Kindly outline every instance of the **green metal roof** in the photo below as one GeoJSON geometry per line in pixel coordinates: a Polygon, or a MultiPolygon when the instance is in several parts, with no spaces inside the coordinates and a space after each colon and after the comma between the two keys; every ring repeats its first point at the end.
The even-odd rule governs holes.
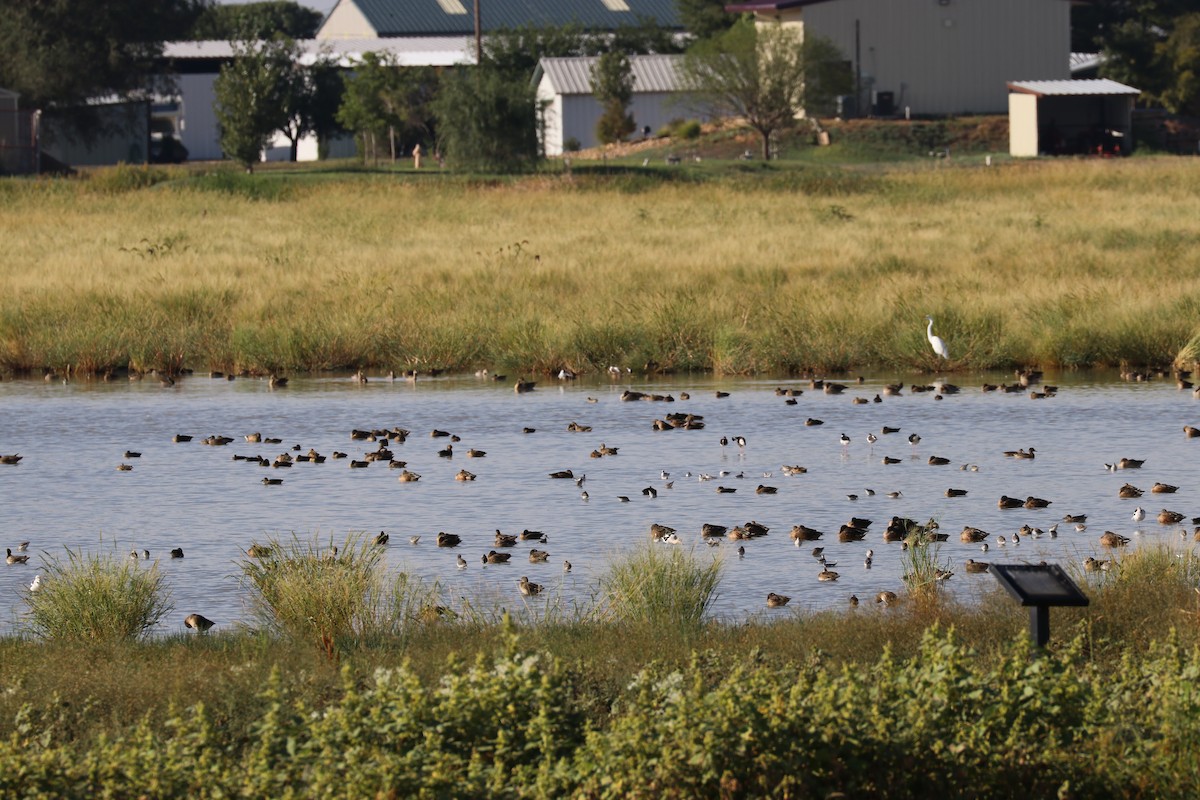
{"type": "MultiPolygon", "coordinates": [[[[664,27],[678,30],[682,27],[673,0],[480,0],[482,30],[512,29],[531,25],[537,27],[577,24],[588,30],[612,30],[622,26],[638,25],[642,20],[652,20],[664,27]]],[[[473,0],[341,0],[354,3],[381,37],[469,34],[474,33],[473,0]]]]}

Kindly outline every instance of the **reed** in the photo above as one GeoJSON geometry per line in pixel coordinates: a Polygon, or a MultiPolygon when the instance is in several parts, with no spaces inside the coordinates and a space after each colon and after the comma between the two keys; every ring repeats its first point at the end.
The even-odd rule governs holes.
{"type": "Polygon", "coordinates": [[[718,557],[702,558],[693,551],[675,547],[647,545],[614,562],[602,583],[605,593],[606,607],[602,614],[615,621],[636,625],[694,630],[702,623],[720,582],[721,563],[718,557]]]}
{"type": "Polygon", "coordinates": [[[872,169],[785,161],[768,165],[708,162],[671,171],[628,164],[608,175],[599,166],[514,178],[275,169],[245,177],[207,168],[93,173],[76,181],[0,180],[0,230],[6,249],[0,268],[0,371],[75,368],[79,373],[188,367],[239,371],[498,367],[533,374],[568,366],[580,373],[614,366],[749,373],[878,368],[969,370],[1030,365],[1074,367],[1191,362],[1200,306],[1200,275],[1179,267],[1200,230],[1200,165],[1193,160],[1154,157],[1114,161],[1062,160],[997,165],[910,163],[872,169]],[[952,353],[948,366],[937,363],[924,338],[923,315],[932,314],[952,353]]]}
{"type": "Polygon", "coordinates": [[[60,641],[111,642],[136,640],[151,631],[173,608],[168,590],[156,563],[147,567],[140,566],[139,562],[102,555],[86,554],[66,548],[66,560],[45,554],[42,560],[43,581],[37,592],[28,592],[25,598],[28,608],[24,624],[39,639],[60,641]]]}

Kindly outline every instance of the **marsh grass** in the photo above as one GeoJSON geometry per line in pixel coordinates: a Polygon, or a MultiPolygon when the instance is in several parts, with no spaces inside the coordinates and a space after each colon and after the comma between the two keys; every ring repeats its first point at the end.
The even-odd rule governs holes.
{"type": "Polygon", "coordinates": [[[907,588],[908,596],[918,609],[927,610],[938,605],[941,599],[940,591],[943,582],[938,576],[951,570],[948,560],[943,563],[940,557],[940,542],[920,542],[911,536],[901,554],[902,576],[907,588]]]}
{"type": "Polygon", "coordinates": [[[604,592],[605,608],[601,615],[619,623],[686,629],[695,629],[700,626],[713,600],[721,577],[721,563],[719,557],[705,558],[681,547],[646,545],[615,561],[601,582],[604,592]]]}
{"type": "Polygon", "coordinates": [[[767,165],[704,163],[687,182],[638,172],[629,186],[590,167],[570,177],[550,174],[504,179],[279,169],[251,177],[214,171],[127,168],[77,181],[0,181],[0,233],[7,249],[0,270],[0,371],[157,369],[174,361],[198,370],[286,370],[498,367],[530,374],[570,366],[579,373],[655,362],[663,369],[713,369],[732,374],[878,367],[938,370],[924,337],[923,315],[933,314],[957,370],[1033,365],[1074,367],[1158,363],[1194,356],[1200,275],[1179,267],[1200,230],[1200,165],[1185,159],[1151,158],[1129,161],[1042,161],[993,167],[908,165],[870,170],[780,162],[767,165]]]}
{"type": "Polygon", "coordinates": [[[252,590],[252,604],[261,623],[292,638],[316,644],[329,657],[384,636],[402,637],[414,624],[436,621],[447,613],[437,602],[438,589],[403,572],[388,580],[381,567],[383,549],[367,537],[357,534],[348,535],[341,545],[323,544],[317,539],[302,539],[294,533],[290,541],[271,537],[266,540],[267,555],[240,561],[243,577],[252,590]]]}
{"type": "Polygon", "coordinates": [[[49,555],[42,556],[43,581],[40,590],[26,594],[27,614],[24,622],[39,639],[61,641],[116,642],[136,640],[152,630],[173,608],[168,589],[156,563],[148,567],[141,567],[138,562],[105,555],[86,554],[68,549],[65,560],[49,555]]]}

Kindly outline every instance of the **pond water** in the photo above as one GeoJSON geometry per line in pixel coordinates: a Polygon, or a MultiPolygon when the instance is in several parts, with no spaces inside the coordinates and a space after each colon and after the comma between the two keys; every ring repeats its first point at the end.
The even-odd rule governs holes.
{"type": "Polygon", "coordinates": [[[912,393],[908,385],[941,380],[905,375],[903,395],[864,404],[901,376],[869,376],[835,396],[796,380],[724,380],[699,375],[658,380],[541,381],[535,391],[517,395],[511,384],[464,376],[409,381],[372,378],[363,386],[347,376],[293,377],[287,388],[271,390],[265,381],[190,376],[165,389],[156,380],[63,383],[19,380],[0,383],[0,454],[22,454],[19,465],[0,465],[0,523],[6,548],[29,539],[30,564],[0,568],[0,633],[19,629],[27,588],[45,556],[64,557],[66,548],[124,556],[146,549],[164,573],[176,606],[162,630],[178,631],[186,614],[199,611],[225,628],[253,620],[237,564],[250,544],[272,535],[342,542],[349,532],[390,533],[386,567],[440,582],[447,605],[470,601],[511,608],[592,606],[612,559],[648,542],[652,522],[676,528],[685,548],[724,564],[714,615],[732,621],[845,605],[853,593],[868,603],[881,590],[903,591],[901,544],[882,541],[891,516],[936,520],[949,536],[937,556],[955,572],[944,588],[967,601],[995,579],[963,571],[964,561],[1080,563],[1086,556],[1109,557],[1098,539],[1108,529],[1131,538],[1130,548],[1165,541],[1183,551],[1193,549],[1190,521],[1197,509],[1199,439],[1186,439],[1182,426],[1200,422],[1200,403],[1170,380],[1129,384],[1108,373],[1047,374],[1044,381],[1060,388],[1053,398],[980,391],[981,383],[1012,381],[1012,375],[950,375],[960,394],[912,393]],[[232,456],[340,450],[359,460],[377,444],[351,440],[350,430],[397,426],[412,432],[391,450],[423,478],[403,484],[384,461],[351,470],[348,458],[270,470],[232,456]],[[699,534],[703,523],[737,526],[752,519],[770,527],[766,537],[706,547],[699,534]],[[521,542],[508,565],[482,565],[497,529],[509,535],[529,528],[547,533],[548,543],[521,542]],[[816,528],[839,580],[821,583],[812,542],[797,548],[787,534],[794,523],[816,528]],[[702,415],[704,429],[655,431],[652,423],[670,412],[702,415]],[[839,543],[836,531],[853,515],[874,520],[865,542],[839,543]],[[1011,537],[1025,524],[1046,530],[1059,521],[1058,533],[999,547],[997,536],[1011,537]],[[1046,510],[998,509],[1000,495],[1051,499],[1046,510]],[[546,586],[549,599],[525,602],[516,588],[521,575],[546,586]],[[677,402],[621,402],[621,392],[628,389],[676,396],[677,402]],[[989,553],[958,539],[966,524],[988,531],[989,553]],[[585,478],[586,501],[575,481],[549,479],[549,472],[569,469],[585,478]],[[449,440],[429,435],[436,428],[458,435],[451,459],[438,456],[449,440]],[[1154,518],[1163,507],[1186,515],[1181,525],[1161,525],[1154,518]],[[439,530],[463,537],[456,550],[435,547],[439,530]],[[1147,491],[1139,500],[1118,498],[1118,488],[1127,481],[1147,491]],[[792,596],[789,607],[767,611],[767,592],[792,596]],[[1142,469],[1106,470],[1122,457],[1146,460],[1142,469]],[[1064,514],[1088,514],[1085,532],[1061,521],[1064,514]],[[780,386],[805,390],[793,406],[775,392],[780,386]],[[545,564],[529,564],[527,552],[535,546],[552,554],[545,564]],[[234,437],[227,446],[206,446],[200,440],[212,434],[234,437]],[[243,436],[258,431],[281,444],[249,444],[243,436]],[[1179,486],[1177,494],[1150,494],[1156,481],[1179,486]],[[1035,447],[1036,459],[1014,459],[1003,453],[1035,447]],[[619,449],[617,456],[589,457],[602,443],[619,449]],[[805,474],[783,475],[782,465],[804,465],[805,474]],[[474,482],[455,481],[460,468],[478,475],[474,482]],[[777,494],[756,494],[759,483],[779,488],[777,494]],[[1147,513],[1141,524],[1130,519],[1139,504],[1147,513]],[[950,487],[967,490],[966,497],[946,498],[950,487]],[[949,465],[931,466],[929,456],[947,457],[949,465]],[[487,451],[484,458],[466,458],[469,448],[487,451]],[[876,552],[870,569],[863,565],[868,547],[876,552]],[[173,443],[174,434],[191,434],[192,442],[173,443]],[[264,476],[283,479],[282,485],[263,485],[264,476]],[[570,432],[573,421],[592,430],[570,432]]]}

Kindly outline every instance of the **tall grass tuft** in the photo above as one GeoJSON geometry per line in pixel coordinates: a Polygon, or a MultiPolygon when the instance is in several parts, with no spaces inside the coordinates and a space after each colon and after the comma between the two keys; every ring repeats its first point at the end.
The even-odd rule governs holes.
{"type": "Polygon", "coordinates": [[[922,542],[914,537],[907,542],[908,546],[902,553],[903,576],[910,597],[917,608],[932,610],[940,605],[940,589],[942,582],[942,576],[949,572],[949,563],[941,564],[939,543],[922,542]]]}
{"type": "Polygon", "coordinates": [[[615,620],[636,624],[651,624],[693,628],[699,626],[714,599],[721,575],[721,562],[716,558],[709,560],[698,557],[695,552],[674,547],[667,548],[648,545],[615,562],[602,582],[607,602],[607,611],[615,620]]]}
{"type": "Polygon", "coordinates": [[[27,595],[28,612],[26,622],[34,634],[43,639],[73,641],[116,641],[137,639],[155,627],[174,607],[156,563],[148,568],[139,567],[135,561],[115,559],[111,556],[89,555],[67,549],[67,561],[50,556],[43,557],[44,580],[40,589],[27,595]]]}
{"type": "Polygon", "coordinates": [[[317,539],[302,540],[294,534],[290,542],[268,538],[269,556],[243,560],[240,565],[244,576],[253,590],[253,606],[263,622],[297,639],[317,642],[331,658],[337,649],[359,638],[374,627],[382,597],[382,588],[379,567],[382,551],[366,538],[349,536],[340,548],[331,543],[323,549],[317,539]]]}

